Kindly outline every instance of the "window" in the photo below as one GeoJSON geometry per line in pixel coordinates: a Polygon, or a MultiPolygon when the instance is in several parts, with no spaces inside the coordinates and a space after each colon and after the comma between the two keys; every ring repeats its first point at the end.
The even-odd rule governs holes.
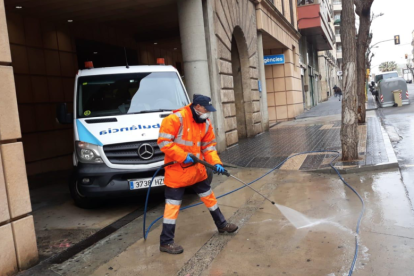
{"type": "Polygon", "coordinates": [[[306,5],[308,4],[312,4],[318,1],[314,0],[298,0],[297,5],[300,6],[306,5]]]}
{"type": "Polygon", "coordinates": [[[153,112],[160,109],[173,110],[183,107],[187,104],[187,99],[183,88],[177,74],[173,72],[160,72],[152,73],[137,73],[91,76],[79,77],[78,82],[78,93],[77,98],[78,118],[107,116],[138,113],[141,112],[153,112]]]}

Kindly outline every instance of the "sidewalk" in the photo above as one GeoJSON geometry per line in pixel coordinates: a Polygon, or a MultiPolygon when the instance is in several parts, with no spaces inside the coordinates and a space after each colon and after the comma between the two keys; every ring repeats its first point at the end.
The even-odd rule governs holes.
{"type": "MultiPolygon", "coordinates": [[[[341,114],[341,106],[342,102],[341,101],[340,102],[338,97],[331,96],[327,101],[320,103],[316,106],[296,117],[296,119],[302,119],[312,117],[317,117],[335,115],[341,114]]],[[[378,108],[377,104],[373,95],[369,92],[367,96],[368,100],[366,104],[366,109],[367,111],[379,109],[378,108]]]]}
{"type": "Polygon", "coordinates": [[[368,111],[373,110],[377,110],[378,108],[378,106],[374,96],[370,93],[369,92],[367,96],[368,98],[368,102],[366,104],[366,110],[368,111]]]}
{"type": "Polygon", "coordinates": [[[336,97],[332,96],[327,100],[329,101],[322,102],[320,103],[316,106],[296,117],[296,119],[301,119],[313,117],[318,117],[336,115],[340,115],[341,113],[341,106],[342,102],[340,100],[339,102],[339,97],[336,97]]]}
{"type": "MultiPolygon", "coordinates": [[[[319,108],[312,113],[312,117],[294,121],[285,122],[273,127],[267,132],[253,138],[241,140],[238,145],[227,150],[220,155],[223,162],[243,167],[264,168],[273,168],[290,156],[300,152],[319,151],[327,150],[341,152],[340,132],[341,122],[340,115],[318,117],[319,114],[325,114],[325,111],[318,112],[319,108]]],[[[359,152],[360,160],[351,162],[340,162],[340,158],[333,164],[340,169],[351,171],[357,169],[384,169],[398,166],[397,160],[388,136],[375,113],[372,111],[367,113],[367,124],[359,126],[359,152]]],[[[316,153],[299,156],[289,161],[280,168],[290,170],[329,170],[329,164],[335,155],[331,153],[316,153]]],[[[332,101],[326,103],[329,108],[335,105],[332,101]]]]}
{"type": "MultiPolygon", "coordinates": [[[[229,222],[236,223],[240,228],[236,235],[218,235],[207,209],[202,205],[181,212],[177,221],[176,242],[186,248],[182,255],[171,255],[159,252],[159,236],[162,227],[161,220],[154,225],[147,240],[143,239],[142,228],[143,220],[142,216],[74,256],[61,262],[46,261],[27,271],[23,272],[18,276],[120,276],[155,275],[204,276],[250,275],[295,276],[347,275],[355,251],[355,226],[361,207],[359,200],[335,175],[318,173],[327,168],[333,154],[318,153],[294,157],[283,166],[252,185],[256,189],[276,203],[290,209],[294,217],[285,217],[279,210],[249,189],[245,188],[218,200],[220,208],[229,222]],[[310,221],[306,228],[295,228],[294,224],[296,219],[310,221]],[[308,171],[318,169],[317,173],[308,171]]],[[[390,141],[374,111],[368,114],[368,124],[360,127],[360,149],[361,160],[354,163],[336,163],[342,170],[356,169],[357,173],[343,175],[346,181],[360,193],[364,199],[366,208],[358,240],[359,248],[354,276],[389,275],[409,276],[414,268],[411,251],[414,246],[414,217],[412,204],[408,198],[398,169],[385,170],[387,164],[396,165],[396,159],[390,141]],[[372,165],[382,169],[376,173],[364,172],[364,168],[373,169],[372,165]]],[[[224,162],[236,164],[237,168],[229,168],[229,172],[247,183],[261,176],[289,156],[297,152],[320,150],[340,150],[340,114],[322,117],[311,117],[279,124],[266,133],[240,141],[239,145],[231,148],[221,154],[224,162]]],[[[217,197],[243,186],[234,179],[215,175],[212,187],[217,197]]],[[[156,218],[163,214],[164,206],[160,204],[151,208],[147,214],[147,226],[156,218]]],[[[182,206],[186,206],[200,201],[197,195],[185,195],[182,206]]]]}
{"type": "MultiPolygon", "coordinates": [[[[141,276],[152,275],[207,276],[248,275],[297,276],[346,275],[352,262],[355,248],[355,226],[361,207],[359,200],[335,175],[303,172],[276,171],[252,185],[278,204],[291,208],[313,223],[307,227],[296,229],[280,211],[247,188],[219,199],[219,204],[228,221],[236,223],[241,227],[236,235],[218,235],[207,209],[200,206],[180,212],[177,224],[176,241],[186,249],[181,255],[171,255],[158,252],[161,223],[155,224],[146,241],[141,238],[142,216],[108,237],[63,263],[50,266],[39,266],[24,272],[19,276],[141,276]]],[[[358,237],[359,249],[354,276],[381,276],[390,275],[409,276],[414,268],[411,251],[414,246],[414,218],[398,169],[371,174],[373,173],[344,175],[345,179],[364,197],[366,210],[358,237]]],[[[268,170],[249,168],[238,170],[230,169],[231,173],[248,182],[260,176],[268,170]]],[[[241,186],[233,179],[229,178],[213,190],[217,196],[241,186]]],[[[148,223],[163,213],[163,207],[151,210],[148,214],[148,223]]],[[[184,206],[199,201],[196,195],[185,196],[184,206]]]]}

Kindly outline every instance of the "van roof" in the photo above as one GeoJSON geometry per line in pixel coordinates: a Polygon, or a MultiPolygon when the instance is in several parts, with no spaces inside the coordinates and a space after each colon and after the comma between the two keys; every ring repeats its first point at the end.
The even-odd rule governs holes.
{"type": "Polygon", "coordinates": [[[78,75],[79,76],[105,75],[115,74],[136,73],[160,72],[178,72],[174,67],[169,65],[165,66],[163,65],[154,65],[146,66],[148,65],[144,65],[142,66],[129,66],[129,68],[126,68],[126,66],[110,67],[109,67],[86,69],[79,70],[78,75]]]}

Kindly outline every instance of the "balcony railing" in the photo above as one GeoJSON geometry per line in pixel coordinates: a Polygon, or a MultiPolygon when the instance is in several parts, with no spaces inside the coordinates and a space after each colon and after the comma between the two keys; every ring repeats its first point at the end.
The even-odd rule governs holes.
{"type": "Polygon", "coordinates": [[[298,0],[297,4],[298,6],[302,6],[312,4],[320,4],[320,1],[322,0],[298,0]]]}
{"type": "Polygon", "coordinates": [[[331,27],[332,26],[328,23],[332,20],[330,15],[330,11],[326,2],[326,0],[298,0],[298,9],[297,7],[298,15],[298,27],[302,35],[308,36],[312,41],[317,50],[323,50],[332,49],[335,42],[335,34],[331,27]]]}

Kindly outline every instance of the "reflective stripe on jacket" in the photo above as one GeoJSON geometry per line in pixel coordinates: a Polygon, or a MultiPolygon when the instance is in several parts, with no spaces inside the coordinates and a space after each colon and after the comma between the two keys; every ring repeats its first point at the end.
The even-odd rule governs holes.
{"type": "Polygon", "coordinates": [[[216,144],[214,132],[210,120],[200,124],[196,123],[193,117],[190,105],[188,105],[183,108],[166,117],[162,122],[160,130],[159,137],[157,142],[160,148],[165,154],[165,164],[175,160],[177,163],[165,168],[165,178],[164,183],[168,186],[174,188],[189,186],[206,179],[207,175],[205,167],[200,164],[183,164],[189,152],[201,159],[205,159],[209,163],[214,165],[218,164],[222,164],[216,150],[216,144]]]}

